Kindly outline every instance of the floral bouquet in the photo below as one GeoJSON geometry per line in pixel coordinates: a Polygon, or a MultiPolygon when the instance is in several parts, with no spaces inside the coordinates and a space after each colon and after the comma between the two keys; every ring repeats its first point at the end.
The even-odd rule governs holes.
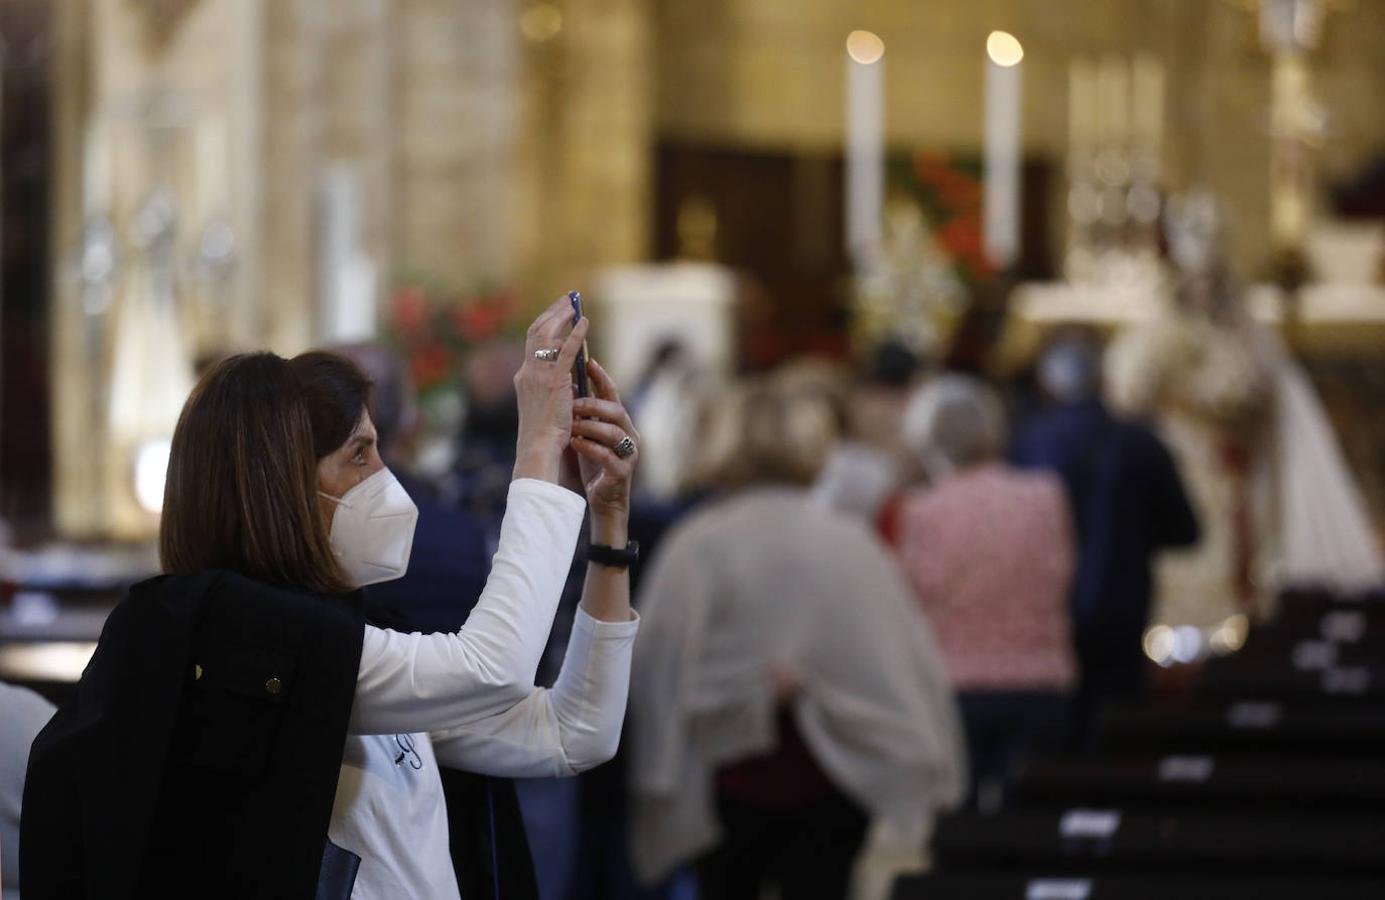
{"type": "Polygon", "coordinates": [[[466,369],[468,361],[482,349],[509,338],[521,342],[528,306],[516,290],[490,286],[469,293],[448,289],[426,279],[402,279],[388,299],[382,330],[383,339],[406,361],[416,392],[423,419],[423,445],[451,446],[466,412],[466,369]]]}
{"type": "Polygon", "coordinates": [[[914,156],[907,168],[898,166],[891,177],[892,188],[906,192],[917,201],[933,231],[938,244],[958,275],[971,291],[994,276],[993,267],[984,250],[982,226],[983,195],[978,160],[962,161],[938,151],[923,151],[914,156]]]}
{"type": "Polygon", "coordinates": [[[859,349],[864,350],[887,338],[901,341],[917,353],[932,354],[942,352],[951,340],[958,323],[977,286],[994,275],[981,238],[981,185],[973,170],[941,153],[923,152],[911,158],[892,161],[890,176],[891,195],[886,211],[880,252],[875,266],[856,280],[854,302],[854,335],[859,349]]]}
{"type": "Polygon", "coordinates": [[[422,399],[438,391],[454,391],[460,388],[465,361],[475,349],[495,339],[522,334],[520,324],[526,307],[517,293],[507,289],[495,289],[466,293],[438,289],[420,281],[408,281],[401,284],[390,297],[384,331],[387,341],[407,362],[416,389],[422,399]]]}

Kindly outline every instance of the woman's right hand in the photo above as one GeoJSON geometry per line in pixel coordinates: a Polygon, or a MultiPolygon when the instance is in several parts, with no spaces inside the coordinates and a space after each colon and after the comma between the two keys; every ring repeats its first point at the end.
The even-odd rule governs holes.
{"type": "Polygon", "coordinates": [[[519,424],[514,478],[531,478],[558,483],[561,457],[569,442],[572,422],[573,391],[572,368],[590,323],[585,317],[568,331],[572,310],[570,302],[565,295],[540,314],[530,327],[526,338],[525,359],[514,379],[517,399],[519,424]],[[549,362],[536,358],[536,351],[559,349],[558,359],[549,362]]]}

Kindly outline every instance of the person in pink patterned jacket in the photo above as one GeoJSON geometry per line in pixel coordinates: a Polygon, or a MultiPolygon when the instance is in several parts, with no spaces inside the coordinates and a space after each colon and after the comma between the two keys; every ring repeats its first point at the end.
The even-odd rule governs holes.
{"type": "Polygon", "coordinates": [[[905,412],[903,429],[906,441],[918,455],[931,484],[906,492],[897,509],[896,549],[919,601],[934,627],[953,686],[958,691],[971,758],[974,800],[985,807],[996,800],[1006,772],[1023,755],[1052,748],[1063,740],[1068,699],[1076,680],[1068,597],[1075,566],[1074,538],[1062,483],[1053,475],[1020,471],[1001,462],[1005,433],[1004,410],[995,392],[979,379],[947,373],[920,387],[905,412]]]}

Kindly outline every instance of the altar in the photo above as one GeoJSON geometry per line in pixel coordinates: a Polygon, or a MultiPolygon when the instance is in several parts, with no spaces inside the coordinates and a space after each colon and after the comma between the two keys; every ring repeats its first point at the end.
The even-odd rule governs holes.
{"type": "MultiPolygon", "coordinates": [[[[1251,318],[1277,331],[1295,352],[1309,359],[1355,357],[1378,354],[1385,341],[1385,286],[1326,282],[1307,285],[1291,295],[1275,285],[1262,283],[1249,286],[1243,298],[1251,318]]],[[[1063,325],[1089,325],[1109,334],[1128,326],[1151,321],[1165,312],[1166,302],[1157,291],[1052,282],[1019,284],[1011,295],[996,353],[996,364],[1002,371],[1015,372],[1034,359],[1048,333],[1063,325]]]]}

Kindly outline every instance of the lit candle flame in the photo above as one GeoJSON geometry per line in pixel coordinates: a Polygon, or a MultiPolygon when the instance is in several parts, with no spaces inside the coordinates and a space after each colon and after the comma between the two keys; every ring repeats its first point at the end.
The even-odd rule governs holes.
{"type": "Polygon", "coordinates": [[[846,46],[848,55],[856,62],[865,65],[875,64],[884,56],[885,48],[883,40],[871,31],[857,30],[852,32],[848,35],[846,46]]]}
{"type": "Polygon", "coordinates": [[[1016,37],[1006,31],[992,31],[987,39],[986,46],[987,53],[992,62],[1003,67],[1011,67],[1018,64],[1022,60],[1024,53],[1022,45],[1016,37]]]}

